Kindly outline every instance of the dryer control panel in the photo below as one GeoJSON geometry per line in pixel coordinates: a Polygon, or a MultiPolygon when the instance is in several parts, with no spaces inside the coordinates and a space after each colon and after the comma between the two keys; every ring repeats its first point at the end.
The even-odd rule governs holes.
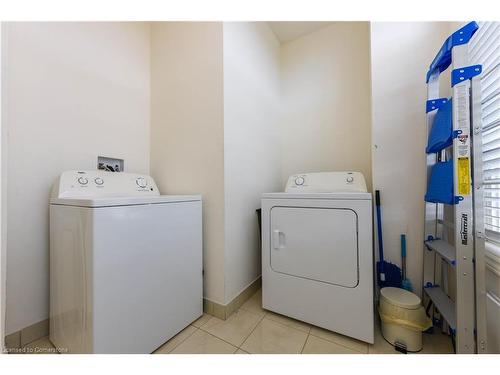
{"type": "Polygon", "coordinates": [[[344,192],[367,192],[366,182],[361,172],[347,171],[345,172],[332,172],[304,173],[291,175],[288,180],[285,188],[285,192],[296,193],[321,193],[344,192]]]}
{"type": "Polygon", "coordinates": [[[154,196],[160,195],[159,191],[152,177],[140,174],[119,172],[110,172],[99,170],[85,171],[69,171],[63,172],[57,180],[53,187],[51,196],[52,198],[113,197],[154,196]]]}

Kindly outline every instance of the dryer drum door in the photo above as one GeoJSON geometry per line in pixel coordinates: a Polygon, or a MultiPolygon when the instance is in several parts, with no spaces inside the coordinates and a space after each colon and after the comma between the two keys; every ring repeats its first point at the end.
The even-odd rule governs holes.
{"type": "Polygon", "coordinates": [[[356,212],[351,209],[339,208],[284,207],[276,206],[271,209],[270,265],[273,271],[284,274],[350,288],[356,287],[359,281],[358,260],[358,220],[356,212]]]}

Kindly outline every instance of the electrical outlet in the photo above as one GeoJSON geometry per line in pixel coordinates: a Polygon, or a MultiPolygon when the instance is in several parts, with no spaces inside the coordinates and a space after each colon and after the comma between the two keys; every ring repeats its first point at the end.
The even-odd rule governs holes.
{"type": "Polygon", "coordinates": [[[99,156],[98,157],[97,169],[102,170],[104,170],[112,172],[123,172],[124,170],[124,160],[122,159],[99,156]]]}

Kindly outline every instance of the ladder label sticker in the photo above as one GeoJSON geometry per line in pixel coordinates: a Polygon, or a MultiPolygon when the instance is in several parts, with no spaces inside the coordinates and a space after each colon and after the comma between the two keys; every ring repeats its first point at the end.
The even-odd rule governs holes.
{"type": "MultiPolygon", "coordinates": [[[[455,88],[456,94],[456,100],[453,101],[454,107],[454,131],[459,133],[458,134],[456,142],[454,140],[455,152],[455,156],[459,158],[470,158],[470,139],[469,134],[470,120],[469,103],[468,88],[461,85],[455,88]]],[[[460,167],[458,170],[460,176],[460,167]]],[[[460,177],[458,181],[462,181],[460,177]]],[[[468,173],[471,172],[467,170],[468,173]]]]}
{"type": "Polygon", "coordinates": [[[468,215],[464,213],[461,216],[461,224],[460,231],[461,243],[466,246],[468,242],[468,215]]]}
{"type": "Polygon", "coordinates": [[[457,89],[457,106],[458,114],[457,119],[458,125],[458,129],[465,130],[468,134],[469,128],[469,118],[470,114],[469,109],[469,105],[468,88],[464,86],[459,86],[457,89]]]}
{"type": "Polygon", "coordinates": [[[469,157],[459,157],[457,165],[458,189],[458,195],[470,195],[470,187],[471,183],[470,176],[469,157]]]}
{"type": "Polygon", "coordinates": [[[457,137],[458,141],[457,148],[458,153],[458,157],[462,158],[463,157],[469,157],[469,145],[470,147],[469,139],[469,135],[467,134],[461,134],[457,137]]]}

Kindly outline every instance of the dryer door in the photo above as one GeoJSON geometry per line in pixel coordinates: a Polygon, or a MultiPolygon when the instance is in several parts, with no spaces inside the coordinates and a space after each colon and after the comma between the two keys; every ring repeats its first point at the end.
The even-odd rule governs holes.
{"type": "Polygon", "coordinates": [[[273,271],[289,275],[350,288],[357,287],[359,278],[358,267],[358,221],[356,212],[350,209],[340,208],[278,207],[271,208],[271,235],[270,264],[273,271]]]}

